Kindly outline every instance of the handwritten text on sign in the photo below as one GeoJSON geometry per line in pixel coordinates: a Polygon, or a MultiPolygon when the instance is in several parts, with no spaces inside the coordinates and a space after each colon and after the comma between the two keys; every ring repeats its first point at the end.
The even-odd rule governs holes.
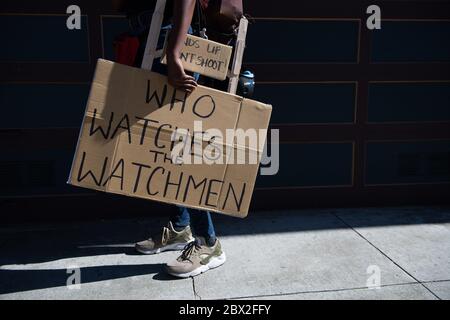
{"type": "MultiPolygon", "coordinates": [[[[212,41],[191,35],[187,35],[186,41],[181,53],[180,58],[186,71],[187,70],[198,73],[213,78],[221,80],[227,79],[226,78],[232,53],[232,47],[228,46],[212,41]]],[[[162,64],[168,64],[165,52],[161,60],[162,64]]],[[[166,46],[167,44],[167,38],[166,40],[166,46]]]]}
{"type": "MultiPolygon", "coordinates": [[[[230,129],[239,129],[247,132],[251,129],[267,129],[271,111],[271,106],[215,90],[200,86],[190,95],[168,86],[167,77],[144,70],[133,68],[99,59],[69,180],[70,184],[101,191],[154,200],[244,217],[248,211],[264,143],[265,136],[261,137],[257,148],[250,148],[245,138],[242,143],[237,139],[230,140],[225,149],[230,149],[236,157],[254,158],[259,160],[242,165],[240,159],[231,163],[229,153],[217,153],[223,158],[211,164],[206,163],[192,164],[174,162],[172,157],[174,148],[179,143],[171,138],[178,128],[184,128],[189,136],[199,132],[214,130],[224,132],[230,129]],[[202,125],[202,130],[196,129],[194,124],[200,120],[202,125]]],[[[213,140],[200,141],[200,150],[211,150],[216,154],[215,150],[225,143],[215,135],[213,140]]]]}

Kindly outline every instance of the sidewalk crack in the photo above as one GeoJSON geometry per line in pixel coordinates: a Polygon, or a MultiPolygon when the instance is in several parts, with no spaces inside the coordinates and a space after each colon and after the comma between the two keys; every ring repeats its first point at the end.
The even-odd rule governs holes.
{"type": "Polygon", "coordinates": [[[197,293],[195,285],[195,281],[194,277],[191,277],[192,281],[192,285],[194,296],[194,300],[202,300],[202,297],[197,293]]]}
{"type": "MultiPolygon", "coordinates": [[[[341,292],[359,290],[371,290],[367,287],[352,287],[350,288],[333,289],[313,290],[301,291],[281,293],[275,294],[266,294],[247,296],[225,298],[225,300],[250,299],[248,298],[274,297],[289,296],[294,295],[298,295],[318,293],[324,293],[341,292]]],[[[382,288],[410,285],[420,285],[416,282],[404,282],[406,283],[389,284],[379,286],[382,288]]]]}
{"type": "Polygon", "coordinates": [[[390,257],[383,251],[374,244],[348,223],[336,213],[333,212],[332,214],[346,226],[352,230],[360,237],[364,240],[395,265],[399,268],[410,277],[428,291],[436,298],[439,300],[443,300],[441,298],[432,291],[421,281],[415,277],[404,268],[401,266],[390,257]]]}

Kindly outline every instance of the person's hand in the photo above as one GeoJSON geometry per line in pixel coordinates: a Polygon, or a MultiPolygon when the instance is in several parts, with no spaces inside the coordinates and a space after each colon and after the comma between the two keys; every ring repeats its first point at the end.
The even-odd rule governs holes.
{"type": "Polygon", "coordinates": [[[168,78],[169,84],[173,86],[178,89],[182,90],[188,93],[190,93],[198,86],[194,78],[194,77],[187,75],[185,72],[180,58],[176,56],[168,56],[167,59],[168,74],[168,78]]]}

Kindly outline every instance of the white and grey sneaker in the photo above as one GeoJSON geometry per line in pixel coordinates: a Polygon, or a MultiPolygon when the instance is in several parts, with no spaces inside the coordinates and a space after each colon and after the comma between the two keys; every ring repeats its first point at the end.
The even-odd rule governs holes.
{"type": "Polygon", "coordinates": [[[212,269],[217,268],[226,262],[226,254],[222,251],[220,243],[218,239],[213,246],[207,246],[204,238],[198,237],[195,242],[188,244],[179,257],[175,260],[166,264],[166,272],[174,276],[182,278],[193,277],[212,269]]]}

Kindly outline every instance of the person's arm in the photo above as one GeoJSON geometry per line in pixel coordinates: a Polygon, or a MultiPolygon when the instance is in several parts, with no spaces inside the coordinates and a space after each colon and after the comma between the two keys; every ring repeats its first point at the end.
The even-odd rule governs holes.
{"type": "Polygon", "coordinates": [[[173,27],[170,34],[166,51],[168,71],[168,79],[170,84],[175,87],[183,90],[187,92],[192,92],[198,84],[192,76],[186,75],[180,58],[180,54],[184,44],[191,22],[195,8],[196,0],[174,0],[173,27]]]}

